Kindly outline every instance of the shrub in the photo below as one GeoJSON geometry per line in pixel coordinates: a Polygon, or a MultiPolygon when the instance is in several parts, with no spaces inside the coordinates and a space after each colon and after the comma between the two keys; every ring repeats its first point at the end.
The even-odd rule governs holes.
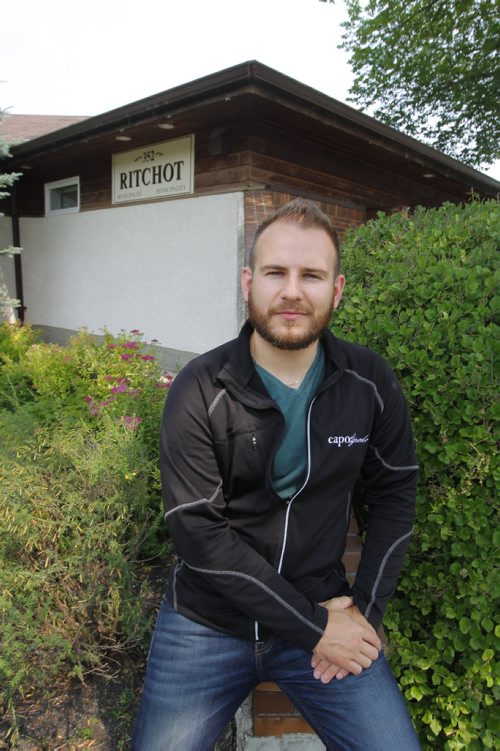
{"type": "Polygon", "coordinates": [[[494,655],[499,633],[494,624],[495,597],[499,597],[495,568],[497,543],[495,494],[498,466],[495,450],[494,415],[498,329],[494,319],[497,309],[498,268],[494,265],[500,238],[500,204],[491,201],[460,206],[449,204],[434,210],[419,209],[413,214],[383,215],[347,235],[344,252],[347,281],[345,299],[334,323],[340,335],[359,342],[385,355],[401,380],[410,405],[421,467],[415,532],[397,592],[385,619],[390,648],[389,656],[425,749],[475,750],[494,747],[496,730],[492,708],[495,698],[494,655]]]}
{"type": "Polygon", "coordinates": [[[12,324],[4,322],[0,324],[0,365],[3,365],[7,360],[18,362],[32,344],[34,344],[38,337],[36,332],[29,326],[24,326],[20,324],[12,324]]]}
{"type": "Polygon", "coordinates": [[[138,558],[165,552],[166,546],[158,531],[162,523],[157,448],[158,425],[169,380],[161,375],[152,347],[144,344],[137,332],[113,337],[106,332],[101,342],[83,331],[65,347],[34,342],[27,326],[22,331],[28,346],[16,346],[20,329],[2,327],[3,360],[0,369],[0,475],[0,620],[0,703],[15,702],[18,695],[33,687],[40,693],[62,675],[82,675],[89,670],[105,671],[109,656],[132,649],[148,635],[151,623],[144,615],[144,587],[138,579],[138,558]]]}

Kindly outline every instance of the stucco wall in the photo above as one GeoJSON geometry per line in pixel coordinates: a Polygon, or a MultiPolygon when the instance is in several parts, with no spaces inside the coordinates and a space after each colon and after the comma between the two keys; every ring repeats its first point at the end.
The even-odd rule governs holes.
{"type": "Polygon", "coordinates": [[[116,334],[120,330],[140,329],[147,339],[158,339],[163,347],[186,352],[201,353],[235,336],[241,322],[238,278],[243,256],[242,230],[243,222],[243,193],[182,199],[41,218],[22,218],[20,224],[26,315],[27,322],[50,327],[76,330],[84,326],[94,333],[100,333],[104,326],[116,334]]]}

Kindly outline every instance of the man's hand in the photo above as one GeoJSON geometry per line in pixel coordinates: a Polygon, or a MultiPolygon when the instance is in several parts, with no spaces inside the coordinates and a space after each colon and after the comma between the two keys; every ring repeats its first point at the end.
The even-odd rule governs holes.
{"type": "Polygon", "coordinates": [[[363,669],[370,667],[373,661],[378,658],[381,647],[381,642],[375,631],[353,603],[352,598],[348,597],[339,597],[320,604],[328,609],[329,615],[327,626],[324,634],[313,651],[312,665],[315,678],[319,679],[324,683],[329,683],[335,676],[339,679],[343,678],[350,673],[357,674],[361,673],[363,669]]]}

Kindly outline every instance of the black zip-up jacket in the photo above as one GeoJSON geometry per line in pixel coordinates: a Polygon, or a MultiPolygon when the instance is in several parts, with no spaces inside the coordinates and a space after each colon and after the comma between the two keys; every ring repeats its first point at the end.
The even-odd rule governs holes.
{"type": "Polygon", "coordinates": [[[173,607],[190,619],[242,638],[262,639],[271,632],[311,652],[323,634],[329,612],[317,603],[350,592],[341,560],[345,548],[354,482],[362,474],[369,507],[368,530],[352,593],[356,605],[376,629],[381,622],[385,606],[392,595],[411,533],[414,513],[417,470],[412,434],[406,403],[398,381],[385,361],[369,349],[338,339],[326,330],[322,336],[326,359],[325,377],[310,405],[307,417],[307,473],[300,491],[285,501],[272,488],[272,463],[284,430],[284,416],[266,391],[254,367],[249,351],[250,324],[245,324],[238,338],[192,360],[176,377],[166,403],[161,433],[161,467],[166,521],[179,558],[170,578],[167,595],[173,607]]]}

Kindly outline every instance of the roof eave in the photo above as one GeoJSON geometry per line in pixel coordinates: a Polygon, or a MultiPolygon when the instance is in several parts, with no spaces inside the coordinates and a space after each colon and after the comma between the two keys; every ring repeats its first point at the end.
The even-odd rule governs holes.
{"type": "Polygon", "coordinates": [[[185,109],[198,103],[229,92],[233,94],[259,90],[262,95],[271,98],[299,102],[311,110],[321,111],[331,116],[347,130],[358,129],[362,131],[362,137],[369,142],[376,138],[379,145],[383,142],[393,151],[397,151],[402,158],[421,161],[423,165],[433,166],[446,176],[457,177],[472,185],[480,185],[489,192],[500,192],[500,182],[463,163],[432,148],[319,91],[256,61],[248,61],[178,86],[66,127],[14,147],[10,150],[17,161],[42,153],[55,145],[62,146],[125,126],[129,126],[167,114],[181,107],[185,109]]]}

